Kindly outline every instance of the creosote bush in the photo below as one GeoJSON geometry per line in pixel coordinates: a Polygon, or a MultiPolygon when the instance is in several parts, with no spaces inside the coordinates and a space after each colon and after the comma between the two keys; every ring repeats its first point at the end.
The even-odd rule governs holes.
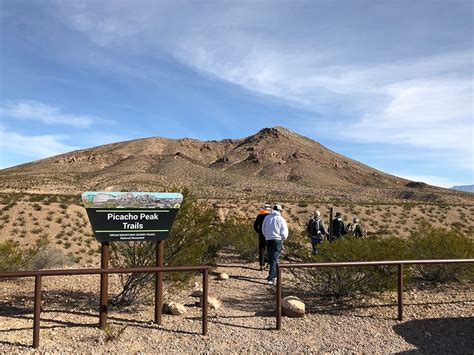
{"type": "MultiPolygon", "coordinates": [[[[467,237],[456,230],[446,230],[442,228],[435,228],[423,220],[415,231],[411,233],[408,243],[411,258],[415,259],[466,259],[474,257],[474,243],[472,239],[467,237]]],[[[414,276],[424,281],[435,283],[440,283],[467,278],[474,280],[474,268],[472,264],[435,264],[431,265],[418,265],[414,267],[415,272],[414,276]]]]}
{"type": "Polygon", "coordinates": [[[35,270],[58,267],[62,267],[70,261],[62,252],[62,251],[50,245],[48,238],[42,237],[36,241],[35,245],[27,248],[19,246],[19,243],[12,240],[8,240],[0,244],[0,271],[6,271],[35,270]]]}
{"type": "MultiPolygon", "coordinates": [[[[417,228],[407,240],[394,237],[380,238],[376,237],[358,238],[349,237],[332,243],[324,242],[318,248],[319,252],[317,256],[311,256],[309,245],[303,234],[293,234],[287,242],[284,257],[292,261],[309,262],[366,261],[420,259],[468,259],[474,257],[473,239],[456,232],[432,227],[428,222],[421,222],[417,228]]],[[[294,274],[299,281],[305,283],[316,295],[340,298],[350,298],[362,294],[369,294],[394,289],[397,281],[395,266],[368,266],[364,267],[326,268],[294,270],[294,274]]],[[[440,283],[459,280],[465,278],[474,279],[473,265],[454,264],[452,265],[420,265],[405,269],[405,281],[412,279],[416,281],[440,283]]]]}
{"type": "Polygon", "coordinates": [[[245,220],[241,221],[234,219],[229,219],[219,225],[219,248],[223,248],[225,247],[234,249],[241,258],[250,261],[254,261],[258,256],[258,237],[253,228],[253,221],[245,220]]]}
{"type": "MultiPolygon", "coordinates": [[[[299,280],[311,285],[311,289],[318,295],[340,298],[353,297],[359,294],[367,294],[394,289],[397,283],[397,268],[393,266],[365,266],[363,267],[327,268],[308,269],[301,272],[296,270],[295,274],[299,280]]],[[[370,260],[397,260],[404,259],[406,251],[403,240],[395,237],[380,239],[374,237],[362,238],[354,238],[350,237],[330,243],[326,241],[320,245],[318,255],[313,257],[308,250],[300,254],[302,261],[307,262],[365,261],[370,260]]]]}

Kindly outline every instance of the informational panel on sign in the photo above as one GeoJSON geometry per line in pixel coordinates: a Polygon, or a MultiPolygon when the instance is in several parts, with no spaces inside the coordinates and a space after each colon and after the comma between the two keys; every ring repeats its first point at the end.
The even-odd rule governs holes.
{"type": "Polygon", "coordinates": [[[82,194],[82,199],[92,226],[95,237],[99,242],[124,241],[160,241],[168,238],[169,232],[183,200],[182,194],[178,193],[154,192],[97,192],[87,191],[82,194]]]}

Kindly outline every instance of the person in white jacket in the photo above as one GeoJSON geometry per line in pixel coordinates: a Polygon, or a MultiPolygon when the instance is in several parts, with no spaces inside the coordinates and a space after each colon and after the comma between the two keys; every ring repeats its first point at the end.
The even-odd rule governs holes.
{"type": "Polygon", "coordinates": [[[281,215],[282,209],[281,205],[274,205],[273,209],[264,219],[262,227],[262,232],[265,237],[267,245],[267,250],[269,261],[269,274],[267,278],[268,284],[275,284],[276,280],[276,268],[282,248],[283,241],[288,238],[288,227],[286,221],[281,215]]]}

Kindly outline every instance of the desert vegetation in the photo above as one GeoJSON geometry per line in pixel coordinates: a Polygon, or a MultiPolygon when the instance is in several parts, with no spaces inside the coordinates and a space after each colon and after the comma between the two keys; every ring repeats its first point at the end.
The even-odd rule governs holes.
{"type": "MultiPolygon", "coordinates": [[[[410,258],[448,258],[473,257],[472,245],[474,225],[473,207],[464,205],[450,206],[446,205],[409,203],[397,204],[344,204],[334,205],[318,201],[305,200],[296,202],[284,201],[284,214],[290,225],[290,237],[285,246],[284,258],[294,261],[325,261],[388,260],[410,258]],[[305,224],[311,214],[317,209],[322,212],[327,226],[328,208],[333,207],[335,212],[341,210],[349,221],[354,215],[361,218],[368,236],[360,240],[348,239],[334,243],[323,243],[320,253],[315,259],[310,253],[309,241],[303,232],[305,224]]],[[[0,239],[2,261],[0,268],[4,270],[35,269],[61,266],[70,263],[80,267],[98,265],[100,253],[99,243],[94,238],[87,216],[78,196],[64,195],[7,193],[0,195],[0,239]]],[[[260,202],[252,200],[237,201],[231,200],[200,200],[188,192],[173,228],[170,237],[165,244],[165,261],[166,265],[207,264],[213,265],[220,250],[231,249],[243,259],[253,261],[257,255],[257,239],[252,226],[260,202]]],[[[307,285],[318,295],[344,298],[392,289],[394,285],[394,268],[379,268],[340,269],[327,269],[322,272],[309,271],[296,275],[298,280],[307,285]]],[[[131,243],[112,243],[112,265],[119,267],[142,265],[155,265],[155,249],[153,243],[131,243]]],[[[471,271],[459,266],[426,266],[409,268],[406,274],[407,280],[426,282],[443,282],[472,277],[471,271]]],[[[151,275],[122,275],[121,280],[122,290],[115,299],[116,304],[128,304],[148,285],[151,275]]],[[[173,282],[186,280],[184,275],[179,276],[172,274],[173,282]]]]}

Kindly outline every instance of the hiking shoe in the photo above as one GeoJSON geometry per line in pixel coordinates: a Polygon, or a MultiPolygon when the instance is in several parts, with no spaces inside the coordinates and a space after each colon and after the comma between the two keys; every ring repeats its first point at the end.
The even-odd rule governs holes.
{"type": "Polygon", "coordinates": [[[274,280],[271,280],[267,281],[267,284],[270,285],[274,285],[274,280]]]}

